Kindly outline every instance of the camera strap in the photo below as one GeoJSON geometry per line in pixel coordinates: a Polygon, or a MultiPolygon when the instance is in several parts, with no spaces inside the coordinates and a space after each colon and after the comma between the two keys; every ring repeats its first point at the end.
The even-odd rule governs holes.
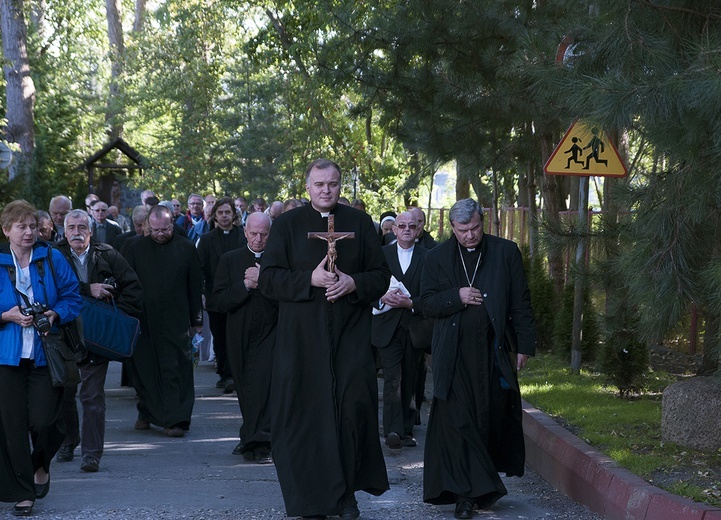
{"type": "MultiPolygon", "coordinates": [[[[20,295],[27,308],[31,306],[27,295],[17,289],[17,274],[15,265],[7,265],[6,268],[11,282],[16,295],[20,295]]],[[[34,261],[41,281],[45,278],[44,258],[41,258],[34,261]]],[[[48,258],[50,258],[51,250],[48,250],[48,258]]],[[[44,283],[41,283],[44,289],[44,283]]],[[[51,265],[50,263],[52,272],[52,262],[51,265]]],[[[17,305],[20,305],[19,301],[17,305]]]]}

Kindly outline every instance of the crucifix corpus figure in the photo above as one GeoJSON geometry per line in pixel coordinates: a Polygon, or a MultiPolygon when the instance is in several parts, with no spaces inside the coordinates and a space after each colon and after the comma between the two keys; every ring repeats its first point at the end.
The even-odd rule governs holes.
{"type": "Polygon", "coordinates": [[[308,232],[308,238],[317,238],[327,241],[328,246],[327,257],[326,270],[330,272],[335,272],[335,264],[337,257],[336,242],[345,238],[355,239],[355,232],[335,232],[334,227],[334,215],[330,214],[328,216],[328,232],[308,232]]]}

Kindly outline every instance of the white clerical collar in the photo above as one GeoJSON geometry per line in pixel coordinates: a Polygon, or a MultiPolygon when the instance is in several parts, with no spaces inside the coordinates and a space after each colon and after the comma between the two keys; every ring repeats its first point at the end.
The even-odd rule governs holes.
{"type": "Polygon", "coordinates": [[[322,212],[320,213],[323,218],[327,218],[330,214],[330,212],[322,212]]]}
{"type": "Polygon", "coordinates": [[[258,252],[257,252],[252,249],[251,248],[249,244],[248,243],[247,247],[250,252],[253,253],[256,259],[261,258],[262,255],[264,251],[258,252]]]}
{"type": "Polygon", "coordinates": [[[469,253],[475,252],[476,250],[476,248],[466,248],[469,253]]]}

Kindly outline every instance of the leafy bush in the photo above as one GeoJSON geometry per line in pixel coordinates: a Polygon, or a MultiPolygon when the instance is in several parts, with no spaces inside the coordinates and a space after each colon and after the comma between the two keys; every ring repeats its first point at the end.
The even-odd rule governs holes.
{"type": "Polygon", "coordinates": [[[610,382],[619,389],[619,393],[622,397],[641,392],[645,387],[645,376],[648,369],[649,356],[646,344],[638,340],[627,318],[625,319],[621,316],[611,316],[606,319],[606,338],[602,351],[600,362],[600,369],[610,382]]]}
{"type": "Polygon", "coordinates": [[[557,307],[557,299],[552,279],[549,275],[542,256],[538,254],[530,259],[527,247],[522,250],[527,274],[533,312],[537,330],[538,350],[548,351],[552,349],[555,314],[557,307]]]}
{"type": "MultiPolygon", "coordinates": [[[[573,318],[574,290],[574,284],[568,284],[563,291],[559,307],[555,315],[553,334],[553,351],[570,359],[572,344],[573,318]]],[[[583,363],[592,363],[596,358],[597,345],[599,344],[600,336],[597,314],[594,308],[588,291],[584,291],[584,297],[582,313],[583,317],[581,340],[581,351],[583,363]]]]}

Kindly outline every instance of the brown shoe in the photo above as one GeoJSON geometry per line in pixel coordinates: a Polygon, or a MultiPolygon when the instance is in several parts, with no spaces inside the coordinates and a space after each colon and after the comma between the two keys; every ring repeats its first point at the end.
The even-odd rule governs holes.
{"type": "Polygon", "coordinates": [[[135,423],[134,425],[134,429],[137,430],[146,430],[150,429],[150,424],[148,420],[142,418],[138,418],[135,423]]]}
{"type": "Polygon", "coordinates": [[[185,432],[181,427],[175,426],[172,427],[163,429],[163,434],[169,437],[173,437],[177,438],[185,436],[185,432]]]}

